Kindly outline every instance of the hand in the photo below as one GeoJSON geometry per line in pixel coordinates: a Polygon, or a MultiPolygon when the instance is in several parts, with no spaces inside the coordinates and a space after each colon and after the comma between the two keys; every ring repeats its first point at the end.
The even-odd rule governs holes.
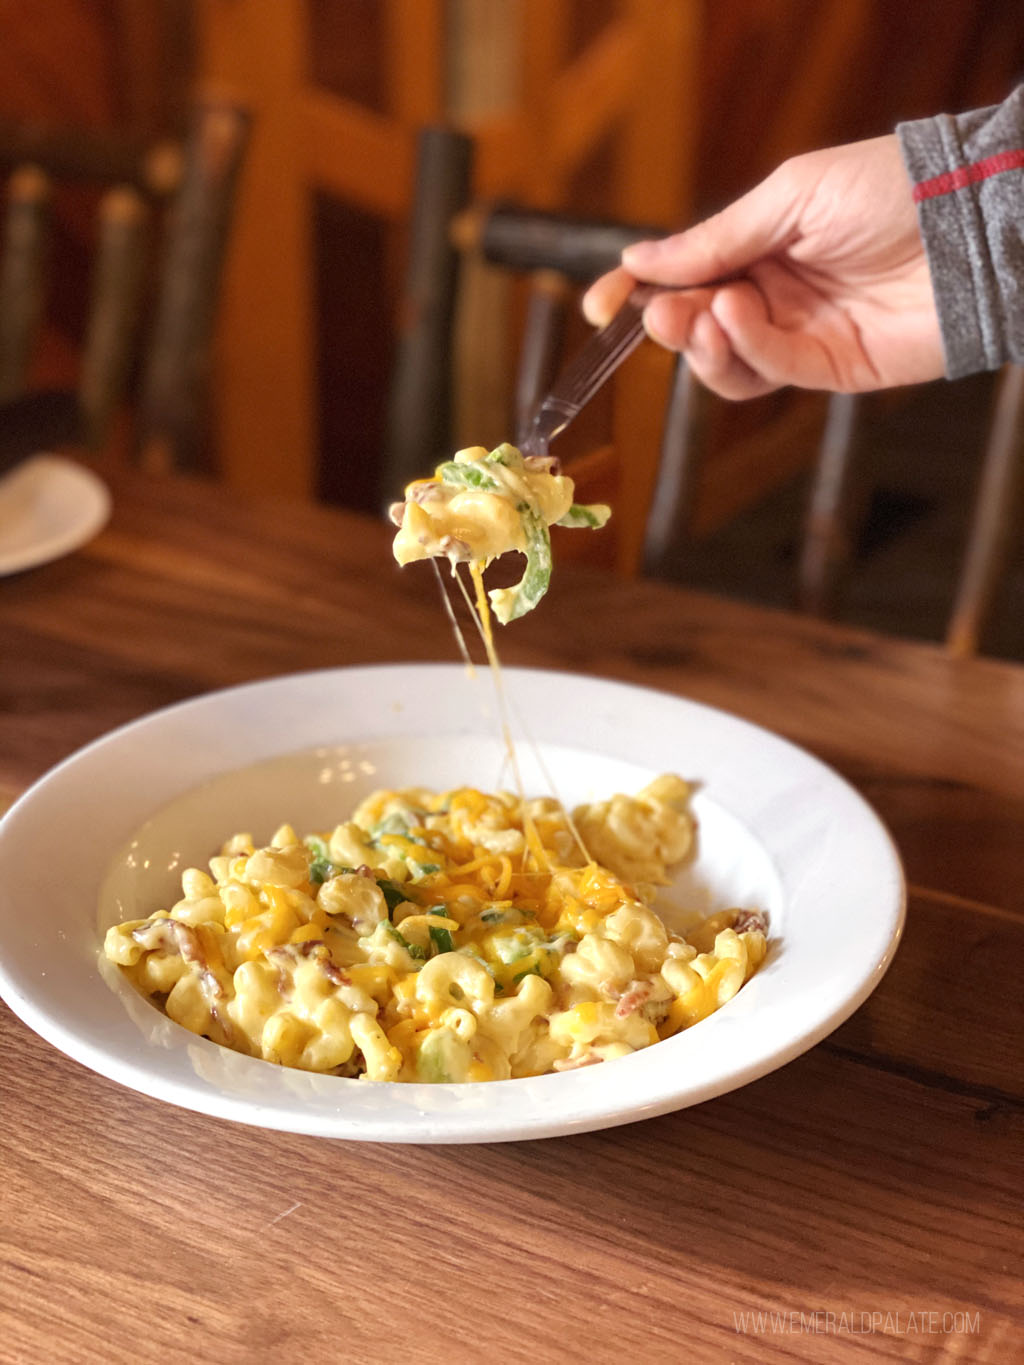
{"type": "Polygon", "coordinates": [[[594,325],[603,325],[637,280],[679,287],[731,275],[742,277],[719,287],[658,295],[645,309],[644,326],[655,342],[684,353],[695,375],[724,398],[752,398],[786,385],[854,393],[942,377],[944,356],[932,287],[907,174],[895,134],[792,158],[725,210],[686,231],[659,241],[639,243],[623,251],[623,266],[598,279],[583,300],[584,313],[594,325]]]}

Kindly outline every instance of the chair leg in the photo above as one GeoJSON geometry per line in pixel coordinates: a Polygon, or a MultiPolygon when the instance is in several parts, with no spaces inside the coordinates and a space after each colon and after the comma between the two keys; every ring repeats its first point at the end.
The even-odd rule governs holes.
{"type": "Polygon", "coordinates": [[[1009,365],[1001,372],[990,433],[982,465],[980,485],[957,592],[946,637],[946,648],[955,657],[967,657],[977,652],[980,639],[992,609],[999,580],[1005,568],[1011,534],[1015,524],[1021,484],[1024,478],[1024,366],[1009,365]]]}
{"type": "Polygon", "coordinates": [[[671,552],[681,542],[690,520],[700,453],[697,435],[700,412],[700,396],[699,387],[684,359],[680,357],[676,362],[666,414],[661,446],[661,456],[643,542],[642,565],[644,574],[654,576],[664,570],[671,552]]]}
{"type": "Polygon", "coordinates": [[[831,397],[811,490],[805,522],[797,576],[798,608],[814,616],[833,615],[842,580],[848,568],[852,550],[853,520],[850,504],[858,417],[862,400],[855,395],[837,394],[831,397]]]}

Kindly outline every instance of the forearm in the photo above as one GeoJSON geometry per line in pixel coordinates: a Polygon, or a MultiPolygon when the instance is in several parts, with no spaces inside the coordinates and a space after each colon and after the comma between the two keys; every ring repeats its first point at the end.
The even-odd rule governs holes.
{"type": "Polygon", "coordinates": [[[945,115],[899,125],[897,129],[905,164],[913,182],[920,226],[927,253],[944,345],[947,376],[952,379],[1012,362],[1024,364],[1024,84],[1001,105],[956,116],[945,115]]]}

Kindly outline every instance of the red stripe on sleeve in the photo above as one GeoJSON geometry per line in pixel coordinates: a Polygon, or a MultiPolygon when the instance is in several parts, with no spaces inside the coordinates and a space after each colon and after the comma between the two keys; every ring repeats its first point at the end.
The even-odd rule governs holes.
{"type": "Polygon", "coordinates": [[[1002,152],[974,163],[943,174],[915,185],[913,191],[914,203],[947,194],[1006,171],[1024,169],[1024,148],[1002,152]]]}

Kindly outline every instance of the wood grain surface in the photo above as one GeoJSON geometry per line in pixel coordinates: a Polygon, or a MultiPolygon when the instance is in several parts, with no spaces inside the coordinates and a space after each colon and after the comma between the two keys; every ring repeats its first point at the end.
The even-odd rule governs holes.
{"type": "MultiPolygon", "coordinates": [[[[907,933],[893,966],[871,999],[827,1040],[771,1076],[709,1103],[645,1122],[572,1138],[456,1148],[347,1144],[248,1128],[171,1107],[122,1088],[63,1057],[0,1006],[4,1186],[0,1217],[0,1359],[6,1362],[459,1362],[901,1360],[1011,1361],[1024,1353],[1024,1296],[1020,1288],[1022,1112],[1020,972],[1024,942],[1024,668],[985,660],[953,662],[940,651],[557,562],[551,595],[501,638],[505,662],[579,671],[649,685],[725,708],[793,739],[829,762],[874,804],[901,848],[911,889],[907,933]]],[[[156,707],[222,685],[313,667],[455,657],[430,572],[392,566],[386,527],[327,509],[251,499],[188,480],[159,481],[107,470],[116,501],[112,525],[82,552],[0,582],[0,801],[9,800],[81,744],[156,707]]]]}

